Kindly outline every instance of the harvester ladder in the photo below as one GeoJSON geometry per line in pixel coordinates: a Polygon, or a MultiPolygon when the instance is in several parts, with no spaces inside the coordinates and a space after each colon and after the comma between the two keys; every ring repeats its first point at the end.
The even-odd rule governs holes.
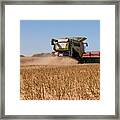
{"type": "Polygon", "coordinates": [[[73,54],[73,41],[71,39],[71,45],[70,52],[70,56],[74,55],[73,54]]]}

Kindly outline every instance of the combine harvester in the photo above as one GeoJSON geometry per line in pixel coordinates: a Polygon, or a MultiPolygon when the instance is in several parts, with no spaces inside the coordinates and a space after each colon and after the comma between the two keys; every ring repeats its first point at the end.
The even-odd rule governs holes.
{"type": "Polygon", "coordinates": [[[81,63],[100,63],[100,52],[98,51],[93,51],[85,52],[85,47],[86,47],[89,45],[84,41],[88,38],[84,37],[64,37],[66,38],[52,39],[51,41],[51,45],[53,45],[54,52],[53,53],[54,55],[61,56],[70,56],[76,59],[81,63]]]}

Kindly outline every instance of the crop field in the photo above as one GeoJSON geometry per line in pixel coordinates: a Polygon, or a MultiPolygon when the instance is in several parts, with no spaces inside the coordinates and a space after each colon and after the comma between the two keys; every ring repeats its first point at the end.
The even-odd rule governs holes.
{"type": "Polygon", "coordinates": [[[94,64],[81,64],[61,65],[26,65],[21,64],[20,71],[20,99],[25,100],[99,100],[100,98],[100,64],[96,63],[97,64],[92,63],[94,64]]]}

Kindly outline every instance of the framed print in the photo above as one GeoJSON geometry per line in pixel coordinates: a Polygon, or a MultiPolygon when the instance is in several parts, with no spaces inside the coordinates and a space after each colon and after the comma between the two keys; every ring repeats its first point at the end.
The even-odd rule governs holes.
{"type": "Polygon", "coordinates": [[[4,119],[119,119],[119,12],[120,6],[119,1],[83,1],[79,0],[79,1],[11,1],[2,1],[1,4],[1,73],[1,118],[4,119]]]}

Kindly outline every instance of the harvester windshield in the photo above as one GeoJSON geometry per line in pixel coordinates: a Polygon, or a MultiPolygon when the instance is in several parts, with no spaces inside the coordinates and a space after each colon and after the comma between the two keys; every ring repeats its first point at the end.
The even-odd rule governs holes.
{"type": "Polygon", "coordinates": [[[69,44],[68,39],[56,39],[58,40],[53,39],[52,43],[54,44],[54,49],[57,51],[65,51],[69,50],[69,44]]]}
{"type": "Polygon", "coordinates": [[[69,43],[67,42],[58,42],[57,44],[56,42],[55,49],[58,50],[68,50],[69,46],[69,43]]]}

